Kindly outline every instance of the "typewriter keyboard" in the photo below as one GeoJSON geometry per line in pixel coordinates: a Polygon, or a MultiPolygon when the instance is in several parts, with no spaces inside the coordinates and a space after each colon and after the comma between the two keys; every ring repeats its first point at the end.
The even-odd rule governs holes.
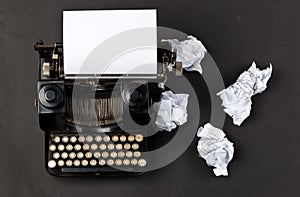
{"type": "Polygon", "coordinates": [[[143,135],[139,133],[132,135],[125,133],[121,134],[79,134],[70,133],[60,134],[50,134],[48,141],[48,154],[47,165],[49,170],[53,173],[70,173],[99,172],[128,171],[133,171],[137,169],[142,169],[147,165],[147,161],[142,152],[145,151],[145,141],[143,135]]]}

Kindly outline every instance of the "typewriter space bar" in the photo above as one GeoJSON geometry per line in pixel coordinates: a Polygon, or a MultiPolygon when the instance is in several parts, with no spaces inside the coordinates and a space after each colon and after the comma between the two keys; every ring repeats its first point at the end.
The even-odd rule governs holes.
{"type": "MultiPolygon", "coordinates": [[[[78,173],[83,172],[96,172],[94,173],[99,172],[114,172],[118,171],[118,169],[112,168],[62,168],[61,171],[64,172],[80,172],[78,173]]],[[[131,171],[134,169],[126,169],[126,171],[131,171]]]]}

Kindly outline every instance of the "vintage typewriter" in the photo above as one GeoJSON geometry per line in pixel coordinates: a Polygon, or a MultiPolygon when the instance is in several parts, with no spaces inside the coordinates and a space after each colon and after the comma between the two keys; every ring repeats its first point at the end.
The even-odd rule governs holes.
{"type": "Polygon", "coordinates": [[[147,130],[143,129],[139,129],[136,125],[144,125],[150,122],[149,107],[154,101],[158,99],[163,88],[168,75],[182,75],[182,67],[180,62],[176,62],[176,52],[167,43],[161,43],[162,47],[158,47],[158,58],[156,83],[147,83],[147,79],[126,77],[117,81],[114,76],[110,79],[106,77],[93,79],[94,78],[71,79],[65,77],[63,59],[63,44],[57,43],[55,44],[45,45],[41,40],[34,45],[35,50],[39,52],[39,76],[37,86],[38,97],[36,104],[38,111],[40,128],[45,132],[45,163],[47,171],[52,175],[61,176],[94,175],[137,175],[142,174],[147,163],[147,158],[143,157],[143,152],[147,151],[148,146],[146,134],[147,130]],[[72,91],[76,86],[76,94],[72,91]]]}

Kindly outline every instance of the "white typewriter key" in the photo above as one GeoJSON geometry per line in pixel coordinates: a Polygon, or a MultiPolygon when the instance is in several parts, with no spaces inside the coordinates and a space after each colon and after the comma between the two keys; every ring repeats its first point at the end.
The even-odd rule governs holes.
{"type": "Polygon", "coordinates": [[[61,155],[62,158],[64,159],[68,158],[68,154],[65,152],[64,151],[61,155]]]}
{"type": "Polygon", "coordinates": [[[111,165],[110,166],[114,164],[114,160],[110,159],[108,160],[107,161],[107,165],[111,165]]]}
{"type": "Polygon", "coordinates": [[[56,150],[56,146],[52,144],[52,145],[49,146],[49,150],[51,151],[55,151],[56,150]]]}
{"type": "Polygon", "coordinates": [[[131,158],[133,154],[131,151],[127,151],[129,152],[126,152],[126,157],[131,158]]]}
{"type": "Polygon", "coordinates": [[[103,137],[103,141],[105,142],[109,142],[110,141],[110,137],[107,135],[103,137]]]}
{"type": "Polygon", "coordinates": [[[132,159],[131,161],[131,165],[137,165],[138,161],[136,159],[132,159]]]}
{"type": "Polygon", "coordinates": [[[58,149],[59,151],[63,151],[65,149],[64,145],[60,144],[59,146],[58,144],[58,149]]]}
{"type": "Polygon", "coordinates": [[[83,158],[84,154],[82,152],[78,152],[77,155],[78,160],[79,159],[83,158]]]}
{"type": "Polygon", "coordinates": [[[109,153],[107,152],[102,152],[102,156],[103,158],[107,158],[109,155],[109,153]]]}
{"type": "Polygon", "coordinates": [[[99,135],[98,134],[95,138],[96,143],[97,142],[101,142],[102,141],[102,137],[99,135]]]}
{"type": "Polygon", "coordinates": [[[93,137],[89,135],[87,136],[86,137],[86,141],[88,142],[92,142],[93,141],[93,137]]]}
{"type": "Polygon", "coordinates": [[[82,162],[82,166],[87,166],[89,162],[86,160],[82,160],[81,164],[82,162]]]}
{"type": "Polygon", "coordinates": [[[102,157],[101,156],[100,152],[95,152],[94,155],[94,157],[98,159],[98,158],[102,157]]]}
{"type": "Polygon", "coordinates": [[[69,158],[71,159],[75,159],[76,157],[76,153],[72,152],[69,154],[69,158]]]}
{"type": "Polygon", "coordinates": [[[91,146],[91,150],[97,150],[98,149],[98,145],[96,144],[92,144],[91,146]]]}
{"type": "Polygon", "coordinates": [[[141,155],[142,154],[138,151],[135,151],[134,153],[134,157],[140,157],[141,155]]]}
{"type": "Polygon", "coordinates": [[[124,145],[124,149],[129,150],[131,147],[132,146],[128,143],[127,143],[125,144],[124,145]]]}
{"type": "Polygon", "coordinates": [[[147,164],[145,159],[141,159],[138,161],[138,165],[141,167],[147,166],[145,165],[147,164]]]}
{"type": "Polygon", "coordinates": [[[118,159],[115,161],[115,163],[118,167],[119,166],[122,164],[122,160],[118,159]]]}
{"type": "Polygon", "coordinates": [[[116,158],[118,154],[115,152],[111,152],[110,155],[111,158],[116,158]]]}
{"type": "Polygon", "coordinates": [[[70,139],[66,136],[65,136],[63,137],[62,138],[62,142],[67,143],[69,140],[70,139]]]}
{"type": "Polygon", "coordinates": [[[94,159],[93,158],[90,162],[91,167],[92,166],[96,166],[97,165],[97,161],[94,159]]]}
{"type": "Polygon", "coordinates": [[[101,149],[99,150],[105,150],[106,149],[106,145],[104,144],[100,144],[99,148],[101,149]]]}
{"type": "Polygon", "coordinates": [[[54,154],[53,152],[53,157],[54,159],[58,159],[60,156],[61,155],[57,152],[55,152],[54,154]]]}
{"type": "Polygon", "coordinates": [[[70,138],[70,142],[75,143],[77,140],[78,139],[74,136],[73,136],[71,137],[70,138]]]}
{"type": "Polygon", "coordinates": [[[64,167],[64,161],[63,160],[59,160],[58,162],[58,166],[62,167],[63,165],[64,167]]]}
{"type": "Polygon", "coordinates": [[[59,143],[60,142],[60,138],[61,137],[58,136],[54,137],[53,141],[56,143],[59,143]]]}
{"type": "Polygon", "coordinates": [[[115,142],[117,142],[119,140],[118,135],[117,137],[116,135],[112,137],[112,141],[115,142]]]}
{"type": "Polygon", "coordinates": [[[67,159],[66,164],[68,167],[72,166],[73,163],[72,160],[68,160],[67,159]]]}
{"type": "Polygon", "coordinates": [[[69,143],[66,147],[67,152],[68,151],[72,151],[73,150],[73,146],[70,144],[69,143]]]}
{"type": "Polygon", "coordinates": [[[78,139],[79,142],[83,143],[85,141],[85,137],[83,136],[79,136],[78,139]]]}
{"type": "Polygon", "coordinates": [[[99,165],[101,166],[105,165],[105,160],[101,159],[100,161],[99,159],[99,165]]]}
{"type": "Polygon", "coordinates": [[[125,155],[126,154],[122,151],[121,150],[118,154],[118,157],[123,158],[125,155]]]}
{"type": "Polygon", "coordinates": [[[49,160],[48,163],[48,167],[51,168],[55,168],[56,166],[56,162],[53,160],[49,160]]]}
{"type": "Polygon", "coordinates": [[[114,148],[114,144],[110,144],[107,146],[108,150],[113,150],[114,148]]]}
{"type": "Polygon", "coordinates": [[[126,141],[126,137],[127,136],[124,135],[120,136],[120,140],[121,142],[125,142],[126,141]]]}
{"type": "Polygon", "coordinates": [[[135,137],[136,141],[139,142],[143,141],[143,135],[139,134],[138,133],[135,137]]]}
{"type": "Polygon", "coordinates": [[[124,165],[126,166],[130,164],[130,163],[129,159],[124,159],[123,162],[124,165]]]}
{"type": "Polygon", "coordinates": [[[137,150],[139,147],[139,145],[135,143],[133,145],[132,143],[132,148],[133,150],[137,150]]]}
{"type": "Polygon", "coordinates": [[[94,155],[90,152],[86,152],[85,157],[89,159],[90,158],[94,155]]]}
{"type": "Polygon", "coordinates": [[[122,148],[122,144],[117,144],[116,147],[117,150],[121,150],[122,148]]]}
{"type": "Polygon", "coordinates": [[[79,166],[80,165],[80,161],[79,160],[75,160],[73,164],[75,165],[73,166],[79,166]]]}
{"type": "Polygon", "coordinates": [[[80,151],[81,149],[81,145],[80,144],[76,144],[74,147],[74,148],[76,151],[80,151]]]}
{"type": "Polygon", "coordinates": [[[128,140],[129,142],[133,142],[135,138],[133,137],[135,136],[130,135],[129,137],[128,135],[128,140]]]}
{"type": "Polygon", "coordinates": [[[82,149],[86,151],[89,150],[89,145],[88,144],[84,144],[82,148],[82,149]]]}

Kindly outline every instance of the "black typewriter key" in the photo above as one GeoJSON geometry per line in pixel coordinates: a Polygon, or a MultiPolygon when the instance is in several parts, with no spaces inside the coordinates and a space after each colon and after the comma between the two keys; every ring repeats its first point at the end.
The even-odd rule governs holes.
{"type": "Polygon", "coordinates": [[[60,142],[60,138],[61,137],[57,136],[53,138],[53,140],[55,143],[59,143],[60,142]]]}
{"type": "Polygon", "coordinates": [[[127,143],[125,144],[124,145],[124,149],[129,150],[131,147],[132,146],[128,143],[127,143]]]}
{"type": "Polygon", "coordinates": [[[120,140],[121,142],[125,142],[126,141],[126,137],[127,136],[124,135],[120,136],[120,140]]]}
{"type": "Polygon", "coordinates": [[[122,151],[120,151],[119,153],[118,151],[118,156],[119,158],[123,158],[125,155],[126,154],[122,151]]]}
{"type": "Polygon", "coordinates": [[[145,167],[146,165],[147,164],[145,159],[141,159],[138,161],[138,165],[141,167],[145,167]]]}
{"type": "Polygon", "coordinates": [[[78,139],[79,142],[83,143],[85,141],[85,137],[83,136],[79,136],[78,139]]]}
{"type": "Polygon", "coordinates": [[[133,165],[133,166],[137,165],[138,162],[137,159],[132,159],[131,161],[131,165],[133,165]]]}
{"type": "Polygon", "coordinates": [[[80,144],[76,144],[74,147],[74,150],[79,151],[81,150],[81,145],[80,144]]]}
{"type": "Polygon", "coordinates": [[[73,165],[77,167],[80,166],[80,160],[75,160],[73,164],[75,164],[73,165]]]}
{"type": "Polygon", "coordinates": [[[54,151],[56,150],[56,146],[52,144],[52,145],[49,146],[49,150],[53,152],[54,151]]]}
{"type": "Polygon", "coordinates": [[[100,144],[99,148],[101,149],[99,150],[105,150],[106,149],[106,145],[104,144],[100,144]]]}
{"type": "Polygon", "coordinates": [[[132,148],[133,150],[137,150],[139,147],[140,146],[136,143],[134,143],[133,145],[132,143],[132,148]]]}
{"type": "Polygon", "coordinates": [[[82,159],[84,155],[82,152],[78,152],[77,154],[77,158],[80,159],[82,159]]]}
{"type": "Polygon", "coordinates": [[[96,144],[92,144],[91,146],[91,150],[97,150],[98,149],[98,145],[96,144]]]}
{"type": "Polygon", "coordinates": [[[107,150],[113,150],[114,148],[114,144],[108,144],[107,148],[109,149],[107,150]]]}
{"type": "Polygon", "coordinates": [[[56,162],[53,160],[49,160],[48,163],[48,167],[51,168],[55,168],[56,166],[56,162]]]}
{"type": "Polygon", "coordinates": [[[103,137],[103,141],[105,142],[109,142],[110,141],[110,137],[107,135],[103,137]]]}
{"type": "Polygon", "coordinates": [[[90,143],[91,142],[93,141],[93,137],[89,135],[85,137],[87,138],[85,140],[90,143]]]}
{"type": "Polygon", "coordinates": [[[108,160],[107,161],[107,165],[112,166],[114,164],[114,160],[110,159],[108,160]]]}
{"type": "Polygon", "coordinates": [[[68,153],[64,152],[61,154],[61,158],[66,159],[68,158],[68,153]]]}
{"type": "Polygon", "coordinates": [[[141,153],[139,151],[135,151],[134,153],[134,157],[138,157],[137,158],[141,156],[141,153]]]}
{"type": "Polygon", "coordinates": [[[133,137],[135,136],[130,135],[129,137],[128,135],[128,140],[129,142],[133,142],[135,138],[133,137]]]}
{"type": "Polygon", "coordinates": [[[67,143],[69,140],[70,139],[66,136],[65,136],[63,137],[62,138],[62,142],[67,143]]]}
{"type": "Polygon", "coordinates": [[[122,148],[122,144],[117,144],[116,147],[117,150],[121,150],[122,148]]]}
{"type": "Polygon", "coordinates": [[[115,158],[119,155],[115,152],[111,152],[110,155],[111,158],[115,158]]]}
{"type": "Polygon", "coordinates": [[[99,161],[99,165],[102,166],[104,166],[106,164],[105,160],[101,159],[99,161]]]}
{"type": "Polygon", "coordinates": [[[83,150],[85,151],[89,150],[89,145],[88,144],[84,144],[82,147],[83,150]]]}
{"type": "Polygon", "coordinates": [[[93,158],[90,162],[91,167],[92,166],[96,166],[97,165],[97,161],[94,159],[93,158]]]}
{"type": "Polygon", "coordinates": [[[127,166],[131,163],[130,162],[129,159],[124,159],[123,162],[124,165],[127,166]]]}
{"type": "Polygon", "coordinates": [[[130,151],[127,151],[126,153],[126,157],[131,158],[133,155],[134,154],[130,151]]]}
{"type": "Polygon", "coordinates": [[[138,133],[135,137],[135,139],[138,143],[139,142],[143,141],[143,135],[139,134],[138,133]]]}
{"type": "Polygon", "coordinates": [[[70,138],[70,142],[75,143],[77,140],[78,139],[74,136],[73,136],[71,137],[70,138]]]}
{"type": "Polygon", "coordinates": [[[73,150],[73,146],[70,144],[69,143],[66,147],[67,152],[68,151],[72,151],[73,150]]]}
{"type": "Polygon", "coordinates": [[[119,140],[118,136],[114,135],[112,138],[113,143],[114,142],[117,142],[119,140]]]}
{"type": "Polygon", "coordinates": [[[118,159],[115,161],[116,166],[117,165],[118,166],[122,165],[122,160],[118,159]]]}
{"type": "Polygon", "coordinates": [[[57,163],[59,167],[63,167],[64,165],[64,161],[63,160],[59,160],[57,163]]]}
{"type": "Polygon", "coordinates": [[[100,152],[95,152],[94,155],[94,157],[98,159],[98,158],[102,157],[101,156],[100,152]]]}
{"type": "Polygon", "coordinates": [[[53,153],[53,158],[55,159],[59,159],[60,155],[58,152],[54,152],[56,153],[53,153]]]}
{"type": "Polygon", "coordinates": [[[101,142],[102,141],[102,137],[99,135],[98,134],[95,138],[96,143],[97,142],[101,142]]]}
{"type": "Polygon", "coordinates": [[[59,151],[63,151],[65,149],[64,145],[60,144],[59,146],[58,144],[58,149],[59,151]]]}
{"type": "Polygon", "coordinates": [[[90,163],[86,160],[82,160],[81,164],[83,165],[81,166],[86,166],[90,163]]]}
{"type": "Polygon", "coordinates": [[[109,153],[107,152],[102,152],[102,156],[103,158],[107,158],[109,155],[109,153]]]}
{"type": "Polygon", "coordinates": [[[69,154],[69,158],[71,159],[75,159],[76,157],[76,153],[72,152],[69,154]]]}

